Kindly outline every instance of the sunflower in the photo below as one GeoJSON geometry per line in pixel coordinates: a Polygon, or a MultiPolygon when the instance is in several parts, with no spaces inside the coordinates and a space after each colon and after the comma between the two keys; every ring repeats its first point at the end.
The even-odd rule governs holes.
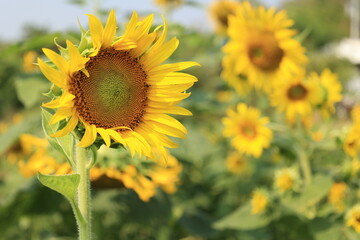
{"type": "Polygon", "coordinates": [[[228,16],[234,14],[236,9],[240,4],[240,3],[235,1],[229,0],[217,0],[219,1],[215,1],[210,5],[209,10],[210,16],[213,20],[216,26],[216,31],[221,34],[226,34],[226,33],[228,26],[228,16]]]}
{"type": "Polygon", "coordinates": [[[247,76],[246,76],[242,74],[237,74],[234,70],[235,64],[236,62],[231,58],[227,56],[226,55],[223,59],[223,70],[221,74],[222,78],[232,87],[234,88],[239,95],[244,97],[248,94],[251,89],[251,85],[249,83],[247,76]]]}
{"type": "Polygon", "coordinates": [[[38,68],[34,63],[38,55],[35,51],[27,51],[23,56],[23,71],[27,73],[29,73],[34,72],[38,70],[38,68]]]}
{"type": "Polygon", "coordinates": [[[122,36],[116,38],[116,18],[113,9],[109,15],[105,28],[95,16],[89,14],[90,43],[84,35],[78,48],[71,42],[67,40],[67,48],[62,50],[64,57],[48,49],[43,49],[44,53],[54,64],[55,68],[38,58],[38,65],[45,76],[58,87],[62,89],[62,95],[50,102],[42,106],[49,108],[58,108],[51,120],[50,125],[66,119],[66,126],[51,137],[62,137],[75,129],[80,132],[85,129],[84,133],[78,146],[87,147],[91,145],[99,138],[109,147],[112,141],[122,144],[130,150],[133,157],[135,153],[152,158],[157,158],[154,153],[158,152],[165,156],[166,152],[165,147],[173,148],[177,146],[168,136],[184,138],[187,132],[185,127],[178,121],[167,114],[192,115],[190,111],[175,105],[191,94],[184,92],[197,81],[196,77],[179,71],[199,64],[195,62],[185,62],[162,64],[176,49],[179,42],[174,38],[166,42],[167,26],[165,19],[162,33],[157,39],[157,33],[161,27],[156,28],[153,32],[149,32],[153,21],[153,14],[139,22],[138,15],[134,12],[122,36]]]}
{"type": "Polygon", "coordinates": [[[255,215],[256,214],[261,214],[267,210],[269,203],[269,195],[266,190],[262,189],[258,189],[252,192],[251,204],[252,210],[251,208],[251,213],[255,215]]]}
{"type": "Polygon", "coordinates": [[[352,157],[355,158],[357,157],[360,151],[360,125],[359,123],[357,124],[353,124],[353,125],[350,130],[347,134],[344,141],[343,146],[344,149],[347,154],[352,157]]]}
{"type": "Polygon", "coordinates": [[[154,0],[154,3],[159,6],[171,9],[174,8],[178,7],[183,4],[183,0],[154,0]]]}
{"type": "Polygon", "coordinates": [[[248,106],[240,102],[237,107],[237,113],[230,108],[227,112],[227,117],[222,120],[225,126],[223,133],[225,137],[232,137],[232,144],[240,153],[244,153],[256,157],[260,157],[262,153],[263,149],[269,146],[272,139],[272,131],[265,126],[270,120],[266,117],[261,117],[260,111],[254,108],[248,106]]]}
{"type": "Polygon", "coordinates": [[[356,105],[352,108],[351,113],[351,118],[354,123],[355,124],[359,124],[360,126],[360,105],[356,105]]]}
{"type": "Polygon", "coordinates": [[[328,200],[330,203],[330,204],[334,206],[338,212],[342,212],[345,208],[344,200],[346,195],[347,187],[346,183],[342,182],[336,182],[338,183],[333,183],[328,195],[328,200]]]}
{"type": "Polygon", "coordinates": [[[299,175],[297,171],[293,168],[283,168],[279,170],[275,173],[274,185],[281,193],[292,190],[296,190],[299,184],[299,175]]]}
{"type": "Polygon", "coordinates": [[[226,160],[226,164],[227,168],[231,173],[238,174],[243,172],[249,167],[248,164],[248,159],[241,154],[235,151],[231,153],[230,153],[226,160]]]}
{"type": "Polygon", "coordinates": [[[303,75],[299,75],[293,77],[287,81],[281,82],[275,85],[274,89],[270,95],[271,104],[277,107],[280,112],[285,112],[287,120],[290,122],[294,122],[297,116],[301,116],[303,120],[311,113],[313,109],[321,100],[321,90],[318,85],[314,82],[303,80],[303,75]]]}
{"type": "Polygon", "coordinates": [[[223,49],[224,53],[236,61],[234,69],[236,75],[242,74],[247,76],[251,84],[257,88],[271,89],[274,82],[278,81],[291,74],[296,73],[303,68],[303,64],[308,60],[304,54],[305,50],[298,41],[292,38],[297,32],[288,28],[293,25],[293,21],[289,19],[284,10],[276,13],[274,8],[267,10],[262,6],[255,8],[252,7],[249,2],[243,2],[236,10],[235,15],[230,15],[228,33],[230,39],[223,49]]]}
{"type": "Polygon", "coordinates": [[[342,95],[341,93],[342,87],[338,80],[337,75],[333,73],[328,69],[326,69],[319,75],[314,72],[309,74],[308,80],[313,82],[317,82],[322,90],[322,100],[320,104],[318,106],[323,116],[328,117],[330,113],[334,113],[335,111],[334,104],[342,100],[342,95]]]}
{"type": "Polygon", "coordinates": [[[356,205],[349,210],[346,216],[346,224],[347,226],[351,226],[357,233],[360,233],[360,204],[356,205]]]}

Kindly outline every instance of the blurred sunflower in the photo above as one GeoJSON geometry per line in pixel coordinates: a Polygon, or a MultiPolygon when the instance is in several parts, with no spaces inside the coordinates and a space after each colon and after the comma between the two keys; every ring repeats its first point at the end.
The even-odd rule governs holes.
{"type": "Polygon", "coordinates": [[[227,56],[226,55],[223,59],[223,70],[221,74],[221,76],[230,86],[234,88],[239,95],[243,97],[247,95],[251,89],[251,85],[249,83],[248,79],[245,75],[241,74],[237,74],[234,70],[235,64],[236,62],[231,58],[227,56]]]}
{"type": "Polygon", "coordinates": [[[310,115],[313,110],[313,107],[318,104],[321,100],[321,94],[319,86],[314,82],[307,81],[303,80],[302,74],[293,78],[288,81],[281,82],[275,85],[274,89],[270,95],[271,104],[277,107],[280,112],[285,112],[286,117],[289,122],[293,123],[298,115],[303,119],[310,115]]]}
{"type": "Polygon", "coordinates": [[[328,201],[336,208],[338,212],[342,212],[345,208],[344,200],[347,189],[347,187],[346,183],[342,182],[337,182],[339,183],[333,183],[328,195],[328,201]]]}
{"type": "Polygon", "coordinates": [[[225,54],[236,61],[234,69],[236,75],[244,74],[248,77],[250,83],[257,88],[263,88],[266,90],[270,90],[274,83],[282,80],[291,73],[296,73],[303,69],[303,65],[308,60],[304,54],[305,50],[300,43],[292,38],[296,34],[296,30],[288,29],[293,25],[293,21],[287,18],[285,11],[276,12],[273,8],[266,10],[262,5],[254,9],[249,2],[243,2],[236,10],[235,16],[229,15],[229,23],[228,34],[230,38],[229,42],[224,46],[223,50],[225,54]]]}
{"type": "Polygon", "coordinates": [[[325,69],[320,75],[314,72],[309,74],[308,81],[311,82],[315,82],[319,84],[322,91],[322,99],[318,106],[323,116],[328,117],[329,117],[330,113],[334,113],[335,111],[334,104],[342,100],[342,96],[341,91],[342,91],[342,87],[338,79],[336,74],[332,73],[329,69],[325,69]]]}
{"type": "MultiPolygon", "coordinates": [[[[152,162],[148,169],[143,169],[141,173],[134,165],[128,164],[123,167],[103,167],[100,160],[95,166],[91,168],[89,173],[92,187],[97,189],[125,187],[129,189],[133,189],[138,195],[141,200],[148,201],[156,194],[156,189],[159,187],[169,194],[175,193],[180,180],[179,176],[182,170],[182,166],[175,157],[168,153],[165,167],[165,160],[152,162]]],[[[21,150],[14,163],[18,165],[19,170],[22,176],[29,178],[35,176],[39,172],[43,174],[64,175],[73,173],[70,165],[66,162],[60,162],[50,155],[48,140],[27,134],[22,134],[19,141],[21,150]]]]}
{"type": "Polygon", "coordinates": [[[293,168],[283,168],[278,170],[277,170],[275,174],[274,185],[276,189],[283,193],[284,192],[292,190],[296,190],[299,184],[299,175],[297,171],[293,168]]]}
{"type": "Polygon", "coordinates": [[[260,214],[264,212],[267,208],[269,204],[269,196],[267,192],[265,190],[261,189],[257,189],[252,193],[251,204],[252,207],[251,212],[253,214],[260,214]]]}
{"type": "Polygon", "coordinates": [[[164,7],[170,9],[178,7],[182,5],[183,4],[183,0],[154,0],[154,3],[159,6],[162,7],[164,7]]]}
{"type": "Polygon", "coordinates": [[[244,172],[248,166],[248,159],[241,154],[235,151],[231,153],[230,153],[226,160],[226,165],[228,170],[231,172],[236,174],[244,172]]]}
{"type": "Polygon", "coordinates": [[[357,233],[360,233],[360,204],[356,205],[349,210],[346,216],[346,222],[347,226],[351,226],[357,233]]]}
{"type": "Polygon", "coordinates": [[[226,34],[226,33],[228,26],[228,16],[234,14],[237,7],[240,6],[240,3],[235,1],[229,0],[217,0],[210,4],[209,10],[210,16],[213,21],[214,22],[216,27],[216,31],[220,34],[226,34]]]}
{"type": "Polygon", "coordinates": [[[237,113],[230,108],[227,112],[227,117],[222,120],[225,126],[223,133],[225,137],[232,137],[231,143],[240,153],[244,153],[256,157],[260,157],[263,151],[263,149],[268,147],[272,139],[272,131],[265,126],[270,120],[266,117],[261,117],[261,114],[259,110],[248,106],[242,103],[237,105],[237,113]]]}
{"type": "Polygon", "coordinates": [[[184,92],[197,81],[196,77],[179,71],[199,64],[195,62],[184,62],[161,65],[177,48],[179,42],[175,37],[166,43],[167,25],[165,20],[162,33],[157,39],[157,32],[160,27],[149,33],[153,20],[153,14],[138,22],[138,14],[134,12],[122,36],[116,38],[116,20],[114,11],[111,10],[105,28],[95,16],[89,14],[89,24],[91,40],[87,42],[86,35],[82,37],[79,47],[67,40],[67,48],[60,51],[67,53],[62,56],[48,49],[43,49],[44,53],[56,67],[56,69],[38,58],[38,63],[41,70],[48,79],[62,90],[62,96],[42,106],[58,109],[52,118],[50,124],[56,123],[67,118],[67,125],[51,137],[61,137],[76,129],[81,130],[81,126],[77,128],[78,122],[84,126],[85,132],[78,146],[87,147],[94,143],[98,136],[102,139],[107,146],[111,146],[111,140],[120,143],[129,149],[132,155],[136,153],[152,158],[157,158],[153,152],[159,152],[162,156],[166,156],[165,146],[172,148],[177,146],[168,136],[184,138],[187,131],[181,123],[167,114],[192,115],[190,111],[175,105],[191,94],[184,92]]]}
{"type": "Polygon", "coordinates": [[[161,164],[166,162],[165,161],[161,161],[153,168],[147,172],[147,176],[149,176],[155,184],[161,187],[166,193],[170,194],[175,193],[177,189],[176,186],[180,180],[179,176],[182,170],[182,166],[175,157],[169,154],[165,165],[161,164]]]}
{"type": "Polygon", "coordinates": [[[356,124],[360,124],[360,105],[355,105],[357,106],[354,106],[351,112],[351,118],[355,125],[356,124]]]}
{"type": "Polygon", "coordinates": [[[27,51],[23,56],[23,68],[24,72],[29,73],[33,72],[37,70],[38,70],[38,66],[35,65],[34,62],[38,56],[38,54],[34,51],[27,51]]]}
{"type": "Polygon", "coordinates": [[[350,156],[354,158],[356,158],[357,157],[360,150],[360,124],[353,124],[353,125],[350,130],[347,134],[344,141],[343,147],[346,153],[350,156]]]}

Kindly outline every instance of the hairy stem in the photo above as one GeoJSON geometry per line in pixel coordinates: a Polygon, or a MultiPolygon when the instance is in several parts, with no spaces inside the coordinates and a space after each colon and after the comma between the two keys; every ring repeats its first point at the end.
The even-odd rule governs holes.
{"type": "MultiPolygon", "coordinates": [[[[87,167],[87,153],[85,149],[80,147],[74,146],[75,153],[74,156],[74,160],[76,167],[76,173],[80,175],[80,180],[77,192],[77,204],[81,214],[83,218],[83,221],[77,221],[79,225],[79,240],[91,240],[91,216],[90,203],[91,199],[90,192],[90,187],[89,170],[87,167]]],[[[77,144],[77,141],[74,143],[77,144]]]]}
{"type": "Polygon", "coordinates": [[[298,147],[297,152],[297,153],[299,160],[300,167],[301,167],[304,178],[305,184],[307,186],[311,184],[312,175],[309,160],[306,154],[303,149],[299,149],[298,147]]]}

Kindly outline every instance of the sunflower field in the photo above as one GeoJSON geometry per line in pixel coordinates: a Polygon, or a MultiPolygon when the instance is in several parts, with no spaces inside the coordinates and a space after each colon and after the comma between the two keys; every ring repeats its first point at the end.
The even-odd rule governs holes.
{"type": "Polygon", "coordinates": [[[72,19],[75,30],[51,31],[28,23],[22,37],[15,41],[0,39],[0,240],[122,240],[126,239],[149,240],[360,240],[360,0],[324,0],[243,0],[148,0],[156,11],[132,9],[127,12],[118,6],[102,7],[106,1],[71,0],[63,4],[82,9],[87,21],[72,19]],[[186,8],[205,13],[207,26],[175,20],[178,12],[183,12],[182,19],[191,18],[186,8]],[[85,10],[89,4],[95,5],[93,12],[85,10]]]}

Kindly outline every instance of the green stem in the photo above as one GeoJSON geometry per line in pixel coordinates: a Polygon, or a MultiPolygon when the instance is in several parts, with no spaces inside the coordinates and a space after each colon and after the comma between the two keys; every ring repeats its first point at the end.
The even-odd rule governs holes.
{"type": "MultiPolygon", "coordinates": [[[[77,193],[77,204],[81,214],[83,218],[83,221],[77,221],[79,226],[79,240],[91,240],[91,218],[90,203],[91,199],[90,192],[90,185],[89,170],[87,167],[87,153],[85,149],[80,147],[74,146],[75,149],[74,160],[76,167],[76,173],[80,175],[80,180],[77,193]]],[[[77,144],[77,141],[74,143],[77,144]]]]}
{"type": "Polygon", "coordinates": [[[312,176],[311,169],[310,165],[309,160],[304,150],[298,148],[297,150],[297,154],[299,159],[299,163],[303,173],[305,184],[307,186],[309,186],[311,183],[312,176]]]}

